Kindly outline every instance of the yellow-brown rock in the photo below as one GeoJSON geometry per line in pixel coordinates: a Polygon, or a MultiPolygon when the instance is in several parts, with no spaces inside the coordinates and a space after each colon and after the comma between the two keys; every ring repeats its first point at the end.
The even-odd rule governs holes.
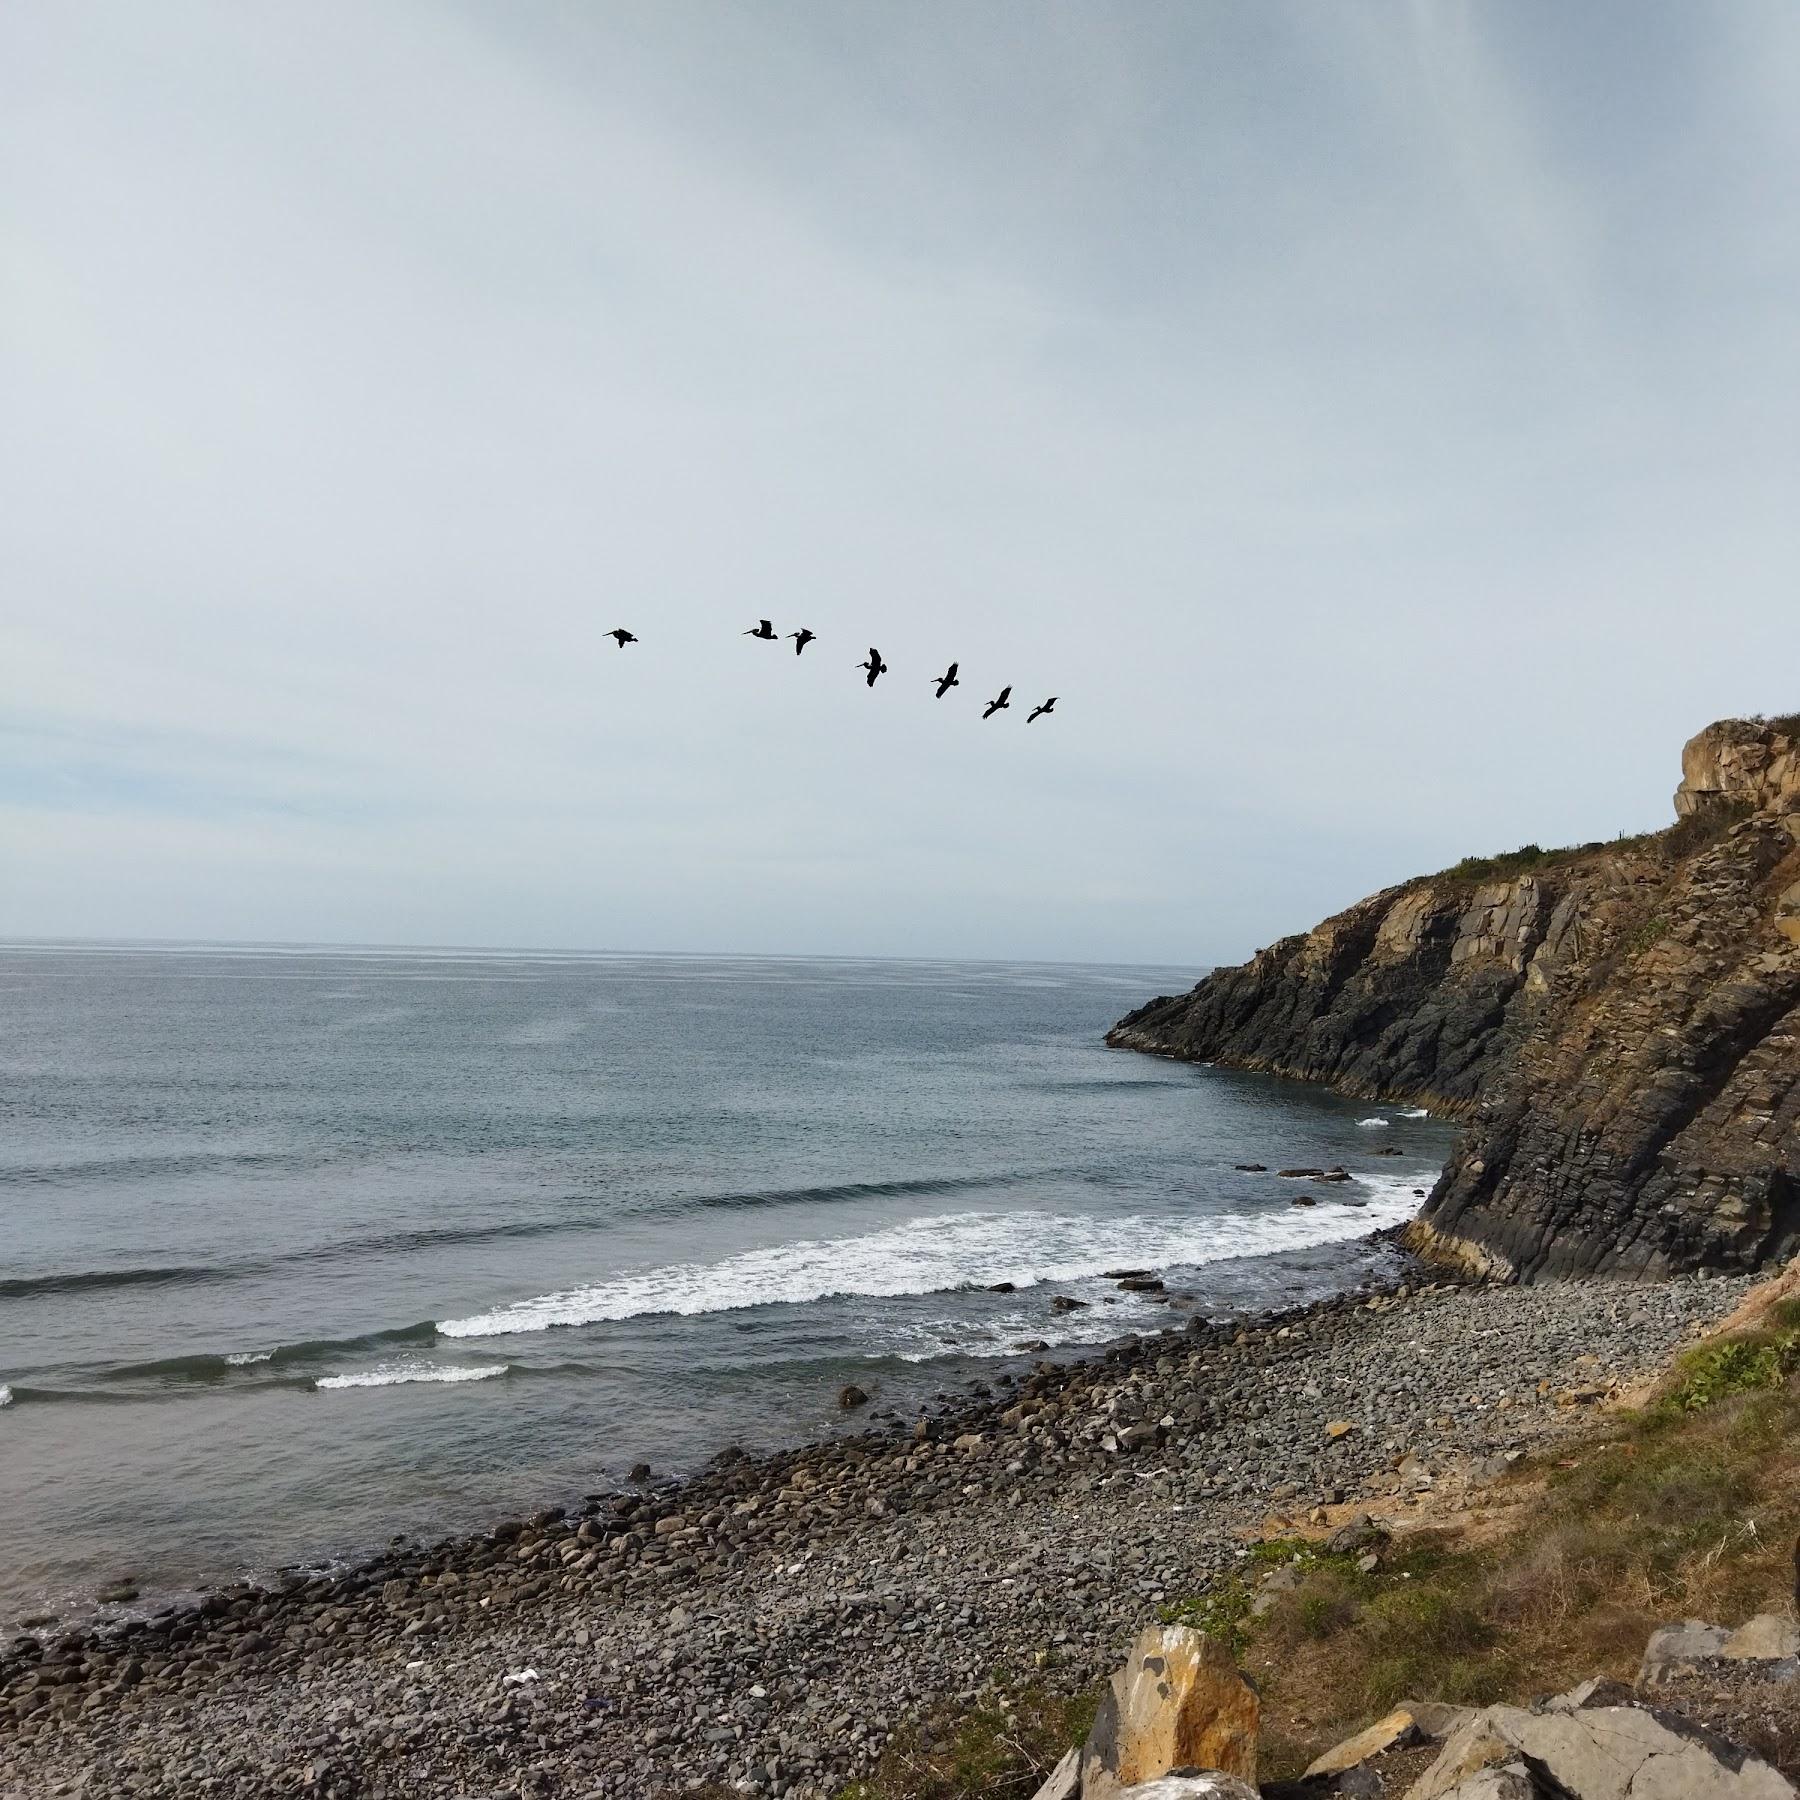
{"type": "Polygon", "coordinates": [[[1179,1769],[1217,1770],[1254,1784],[1260,1704],[1257,1692],[1217,1641],[1183,1626],[1150,1627],[1137,1638],[1123,1668],[1113,1677],[1083,1751],[1082,1800],[1112,1800],[1124,1789],[1179,1769]]]}
{"type": "Polygon", "coordinates": [[[1394,1710],[1359,1733],[1333,1747],[1311,1763],[1304,1772],[1306,1779],[1340,1774],[1392,1749],[1417,1741],[1422,1735],[1418,1721],[1410,1709],[1402,1707],[1394,1710]]]}

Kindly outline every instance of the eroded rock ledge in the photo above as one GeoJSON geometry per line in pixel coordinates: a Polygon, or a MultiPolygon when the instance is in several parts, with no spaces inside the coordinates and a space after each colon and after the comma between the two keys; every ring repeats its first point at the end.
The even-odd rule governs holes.
{"type": "Polygon", "coordinates": [[[1589,1273],[1651,1276],[1692,1267],[1751,1269],[1800,1251],[1800,716],[1779,721],[1720,721],[1686,745],[1675,827],[1647,837],[1548,854],[1529,850],[1392,887],[1178,996],[1158,999],[1124,1018],[1107,1037],[1115,1046],[1330,1083],[1354,1096],[1417,1102],[1467,1119],[1468,1129],[1411,1232],[1418,1250],[1502,1277],[1589,1273]]]}

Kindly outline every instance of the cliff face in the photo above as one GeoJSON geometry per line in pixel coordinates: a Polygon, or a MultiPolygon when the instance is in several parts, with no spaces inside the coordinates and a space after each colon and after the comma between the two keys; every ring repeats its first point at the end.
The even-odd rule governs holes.
{"type": "Polygon", "coordinates": [[[1390,889],[1203,982],[1188,995],[1156,1000],[1119,1022],[1107,1039],[1116,1046],[1329,1082],[1355,1096],[1412,1100],[1465,1118],[1468,1128],[1411,1232],[1424,1252],[1511,1277],[1593,1272],[1646,1275],[1699,1266],[1746,1268],[1800,1251],[1800,720],[1713,725],[1685,747],[1676,827],[1650,838],[1545,856],[1532,851],[1390,889]]]}

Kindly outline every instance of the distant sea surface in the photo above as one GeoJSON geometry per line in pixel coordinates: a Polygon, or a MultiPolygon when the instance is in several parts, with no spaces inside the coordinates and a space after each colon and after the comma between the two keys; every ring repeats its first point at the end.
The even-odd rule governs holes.
{"type": "Polygon", "coordinates": [[[0,1621],[80,1607],[96,1585],[131,1576],[151,1599],[243,1573],[368,1552],[396,1533],[437,1534],[611,1486],[639,1459],[676,1475],[730,1444],[759,1449],[857,1427],[835,1405],[846,1380],[908,1413],[937,1392],[1030,1360],[1019,1344],[1046,1340],[1058,1354],[1182,1318],[1101,1278],[1115,1266],[1156,1266],[1210,1315],[1295,1301],[1358,1281],[1389,1254],[1354,1239],[1410,1215],[1446,1154],[1450,1132],[1437,1122],[1296,1085],[1107,1051],[1101,1033],[1129,1005],[1192,985],[1195,969],[319,949],[0,945],[0,1621]],[[1236,1171],[1238,1162],[1348,1165],[1358,1180],[1294,1207],[1295,1182],[1236,1171]],[[1053,1315],[1059,1293],[1091,1304],[1053,1315]]]}

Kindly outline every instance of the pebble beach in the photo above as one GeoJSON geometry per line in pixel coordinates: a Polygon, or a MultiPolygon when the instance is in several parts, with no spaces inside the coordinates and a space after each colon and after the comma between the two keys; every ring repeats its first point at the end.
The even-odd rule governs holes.
{"type": "Polygon", "coordinates": [[[649,1796],[738,1790],[807,1799],[834,1794],[874,1764],[891,1735],[928,1705],[974,1701],[992,1681],[1025,1673],[1074,1690],[1107,1671],[1158,1608],[1203,1592],[1272,1518],[1318,1522],[1352,1503],[1400,1517],[1419,1503],[1458,1508],[1518,1452],[1584,1423],[1594,1405],[1650,1374],[1740,1301],[1748,1280],[1690,1277],[1655,1285],[1450,1285],[1416,1269],[1407,1278],[1248,1323],[1197,1319],[954,1396],[930,1413],[771,1457],[723,1456],[689,1483],[605,1494],[434,1544],[401,1544],[361,1567],[216,1590],[198,1608],[0,1645],[0,1793],[13,1800],[51,1795],[417,1797],[649,1796]]]}

